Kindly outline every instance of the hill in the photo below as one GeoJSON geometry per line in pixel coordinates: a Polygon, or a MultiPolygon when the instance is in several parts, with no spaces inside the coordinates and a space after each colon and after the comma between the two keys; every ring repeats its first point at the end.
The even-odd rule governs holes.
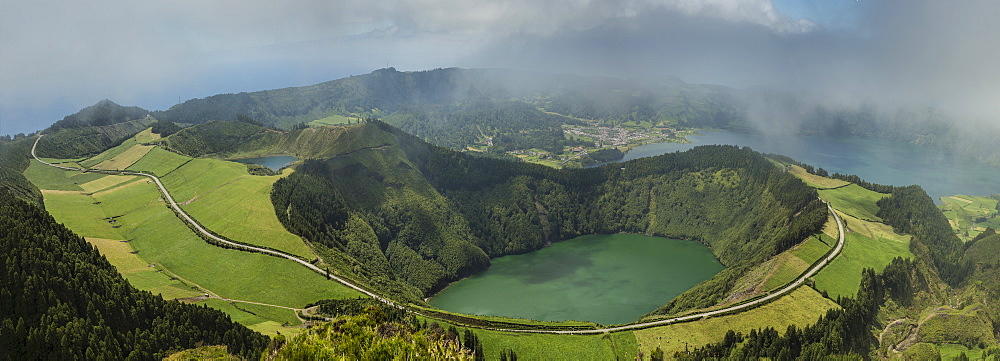
{"type": "MultiPolygon", "coordinates": [[[[677,300],[669,310],[711,305],[718,301],[744,269],[786,249],[819,230],[826,221],[826,210],[813,190],[751,150],[727,146],[711,146],[599,168],[560,171],[541,166],[466,155],[428,144],[376,119],[345,129],[343,137],[352,140],[337,147],[337,154],[322,160],[308,160],[291,175],[276,182],[271,197],[280,220],[289,230],[334,253],[347,256],[351,267],[386,293],[405,289],[412,300],[434,292],[445,284],[487,268],[490,257],[529,252],[554,242],[584,234],[628,232],[694,240],[708,244],[728,270],[677,300]]],[[[346,259],[332,255],[324,259],[346,259]]]]}
{"type": "Polygon", "coordinates": [[[0,192],[0,224],[5,230],[0,237],[0,250],[5,256],[0,265],[0,300],[5,307],[0,307],[0,346],[4,351],[0,359],[30,359],[41,355],[62,359],[159,359],[175,350],[194,347],[198,343],[225,344],[232,353],[251,358],[258,355],[267,343],[267,338],[231,321],[225,314],[208,308],[165,301],[158,296],[134,289],[99,252],[82,239],[58,223],[42,209],[17,199],[5,192],[0,192]]]}

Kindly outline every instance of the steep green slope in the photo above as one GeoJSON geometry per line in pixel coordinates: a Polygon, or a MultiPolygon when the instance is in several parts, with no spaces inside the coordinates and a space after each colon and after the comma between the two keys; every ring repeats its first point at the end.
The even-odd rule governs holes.
{"type": "Polygon", "coordinates": [[[0,228],[6,230],[0,234],[0,276],[0,331],[0,359],[29,359],[43,356],[55,359],[158,359],[177,349],[190,348],[200,343],[226,344],[231,352],[247,357],[257,356],[267,343],[267,338],[238,325],[220,312],[202,307],[165,301],[160,297],[134,289],[95,248],[60,224],[38,207],[23,202],[4,192],[0,192],[0,228]]]}
{"type": "Polygon", "coordinates": [[[76,128],[67,128],[48,133],[38,144],[37,153],[39,157],[56,158],[76,158],[98,154],[112,147],[120,144],[146,128],[154,122],[150,118],[144,118],[101,126],[88,126],[76,128]]]}
{"type": "Polygon", "coordinates": [[[430,145],[377,120],[354,128],[353,143],[331,159],[306,161],[292,175],[275,183],[272,198],[279,218],[289,230],[331,250],[350,256],[350,269],[379,286],[403,282],[417,297],[432,292],[446,283],[486,268],[489,257],[532,251],[553,242],[583,234],[629,232],[695,240],[709,244],[728,270],[678,299],[661,313],[714,304],[745,269],[789,247],[822,228],[827,212],[814,191],[793,176],[780,171],[756,152],[729,146],[700,147],[688,152],[659,156],[601,168],[561,171],[542,166],[473,157],[430,145]]]}

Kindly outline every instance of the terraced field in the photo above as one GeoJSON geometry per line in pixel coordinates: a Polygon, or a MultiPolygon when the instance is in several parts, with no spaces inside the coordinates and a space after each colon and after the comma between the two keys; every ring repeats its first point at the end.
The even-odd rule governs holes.
{"type": "MultiPolygon", "coordinates": [[[[159,292],[166,297],[187,297],[189,286],[199,286],[223,297],[293,307],[302,307],[306,304],[320,299],[358,297],[358,293],[323,277],[291,261],[261,254],[225,249],[210,245],[193,233],[165,206],[156,187],[145,178],[62,171],[63,175],[36,170],[24,172],[37,185],[42,188],[46,206],[56,219],[78,233],[101,244],[108,255],[137,288],[159,292]],[[86,193],[76,184],[81,180],[108,185],[108,188],[92,194],[86,193]],[[172,280],[168,274],[177,276],[178,280],[172,280]],[[142,265],[150,269],[140,271],[142,265]]],[[[253,311],[262,322],[252,322],[263,331],[273,332],[295,315],[290,310],[278,309],[267,312],[253,311]]],[[[243,309],[267,307],[252,305],[243,309]]]]}

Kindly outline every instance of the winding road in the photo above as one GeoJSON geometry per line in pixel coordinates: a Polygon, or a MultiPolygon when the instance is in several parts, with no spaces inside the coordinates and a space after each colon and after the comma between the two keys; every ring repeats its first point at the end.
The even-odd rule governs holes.
{"type": "MultiPolygon", "coordinates": [[[[734,312],[755,307],[785,295],[803,284],[836,257],[842,250],[845,240],[845,232],[843,222],[828,202],[824,201],[837,222],[840,237],[836,245],[823,259],[815,263],[795,280],[778,290],[756,298],[726,308],[659,320],[598,329],[578,330],[549,330],[493,328],[462,325],[472,327],[496,331],[532,333],[565,334],[595,334],[640,329],[695,320],[734,312]]],[[[295,256],[278,251],[234,242],[221,238],[206,230],[183,210],[174,200],[158,177],[149,173],[113,170],[90,169],[64,166],[43,161],[36,154],[36,148],[43,135],[39,135],[32,147],[31,154],[34,159],[46,165],[70,171],[87,171],[114,174],[143,176],[152,179],[158,187],[167,202],[181,219],[194,227],[197,231],[214,240],[237,249],[263,253],[291,260],[359,292],[386,304],[427,318],[437,318],[403,306],[349,282],[295,256]]]]}

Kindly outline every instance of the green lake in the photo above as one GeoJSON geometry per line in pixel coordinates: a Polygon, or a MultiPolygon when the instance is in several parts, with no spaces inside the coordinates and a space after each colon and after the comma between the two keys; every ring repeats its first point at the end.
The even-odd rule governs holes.
{"type": "Polygon", "coordinates": [[[697,284],[717,274],[723,267],[706,246],[696,242],[626,234],[589,235],[555,243],[549,247],[528,254],[507,256],[494,259],[488,270],[451,284],[431,299],[429,304],[445,310],[470,314],[502,316],[551,321],[576,320],[610,324],[628,323],[653,310],[697,284]]]}

